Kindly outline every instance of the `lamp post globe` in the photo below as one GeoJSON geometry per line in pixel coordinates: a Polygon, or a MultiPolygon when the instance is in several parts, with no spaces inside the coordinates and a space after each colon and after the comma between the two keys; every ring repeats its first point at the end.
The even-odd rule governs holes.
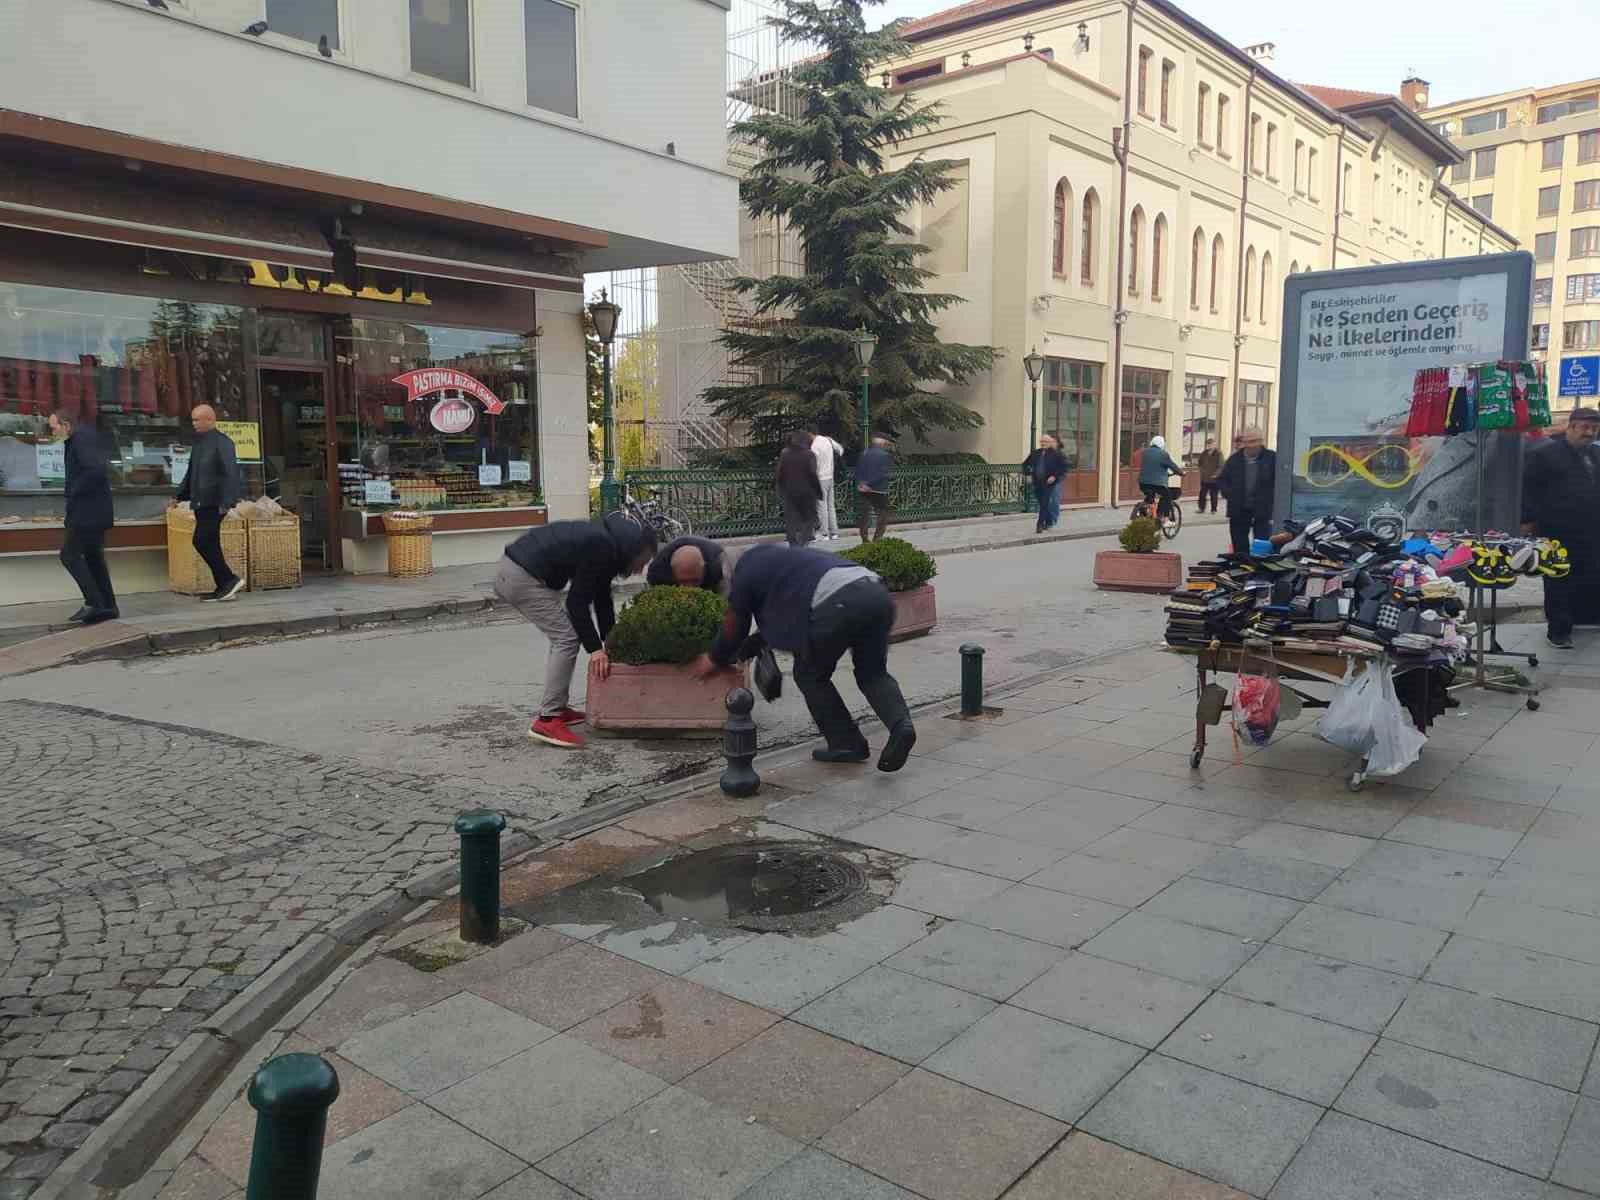
{"type": "Polygon", "coordinates": [[[601,516],[620,508],[620,484],[615,475],[615,459],[613,435],[613,403],[611,357],[611,349],[621,309],[619,305],[609,300],[606,290],[602,288],[599,300],[590,303],[589,314],[597,337],[603,347],[603,398],[602,421],[603,449],[603,470],[600,492],[601,516]]]}

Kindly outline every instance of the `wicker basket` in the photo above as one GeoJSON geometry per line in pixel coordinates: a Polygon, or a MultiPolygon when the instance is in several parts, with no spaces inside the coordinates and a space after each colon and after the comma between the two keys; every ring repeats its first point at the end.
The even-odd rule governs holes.
{"type": "Polygon", "coordinates": [[[430,575],[433,569],[432,550],[432,517],[413,512],[392,511],[384,513],[383,518],[388,545],[388,573],[391,577],[410,578],[430,575]]]}
{"type": "Polygon", "coordinates": [[[292,588],[301,585],[303,577],[302,568],[300,524],[298,517],[291,513],[279,517],[247,522],[249,570],[249,585],[251,590],[262,590],[292,588]]]}
{"type": "MultiPolygon", "coordinates": [[[[213,592],[217,586],[209,568],[194,550],[192,544],[195,522],[192,510],[175,507],[167,511],[169,587],[172,592],[188,595],[204,595],[213,592]]],[[[249,579],[248,527],[238,518],[230,515],[221,523],[220,538],[224,557],[229,567],[242,579],[249,579]]]]}

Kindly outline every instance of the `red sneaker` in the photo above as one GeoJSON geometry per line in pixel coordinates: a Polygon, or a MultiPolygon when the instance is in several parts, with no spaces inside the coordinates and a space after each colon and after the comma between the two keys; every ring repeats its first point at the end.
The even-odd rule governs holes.
{"type": "Polygon", "coordinates": [[[584,739],[570,729],[567,723],[559,717],[539,717],[531,723],[528,733],[529,737],[557,747],[573,749],[584,747],[584,739]]]}
{"type": "Polygon", "coordinates": [[[559,719],[569,725],[583,723],[586,721],[586,715],[584,711],[574,709],[570,707],[564,707],[559,714],[559,719]]]}

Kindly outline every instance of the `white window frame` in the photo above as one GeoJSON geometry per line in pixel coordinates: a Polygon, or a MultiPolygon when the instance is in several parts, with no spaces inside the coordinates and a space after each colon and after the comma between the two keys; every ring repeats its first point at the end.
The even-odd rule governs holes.
{"type": "Polygon", "coordinates": [[[573,125],[582,124],[585,112],[584,97],[584,75],[582,51],[584,44],[585,5],[576,0],[548,0],[574,12],[574,35],[575,77],[577,112],[575,116],[539,107],[528,102],[529,64],[527,60],[527,6],[525,0],[519,4],[522,31],[524,78],[523,83],[523,105],[527,113],[573,125]]]}
{"type": "MultiPolygon", "coordinates": [[[[271,29],[270,20],[268,29],[261,39],[275,46],[321,57],[317,44],[271,29]]],[[[337,30],[339,45],[330,48],[333,61],[348,60],[347,0],[335,0],[337,30]]],[[[268,0],[259,0],[260,20],[269,20],[267,9],[268,0]]],[[[167,0],[167,4],[187,3],[187,0],[167,0]]],[[[409,37],[409,7],[407,11],[409,37]]]]}
{"type": "Polygon", "coordinates": [[[477,0],[466,0],[467,16],[467,35],[469,84],[464,85],[418,71],[413,67],[413,34],[409,0],[404,0],[405,6],[404,15],[406,23],[406,78],[410,81],[447,90],[456,94],[477,95],[476,12],[477,0]]]}

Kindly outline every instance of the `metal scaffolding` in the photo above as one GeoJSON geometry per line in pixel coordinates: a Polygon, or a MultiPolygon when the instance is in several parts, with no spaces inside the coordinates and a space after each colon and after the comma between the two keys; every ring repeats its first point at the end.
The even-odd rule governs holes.
{"type": "MultiPolygon", "coordinates": [[[[711,386],[754,382],[753,370],[734,364],[718,339],[723,329],[752,320],[752,303],[733,288],[737,277],[800,273],[803,261],[796,236],[776,219],[754,221],[740,210],[740,258],[607,273],[588,278],[589,292],[605,287],[622,309],[613,351],[619,464],[626,468],[691,466],[695,454],[739,445],[742,431],[715,416],[703,393],[711,386]]],[[[760,110],[792,111],[796,98],[790,74],[805,48],[781,42],[772,21],[778,10],[773,0],[734,0],[729,16],[726,67],[727,164],[741,177],[758,158],[754,148],[731,134],[733,126],[760,110]]]]}

